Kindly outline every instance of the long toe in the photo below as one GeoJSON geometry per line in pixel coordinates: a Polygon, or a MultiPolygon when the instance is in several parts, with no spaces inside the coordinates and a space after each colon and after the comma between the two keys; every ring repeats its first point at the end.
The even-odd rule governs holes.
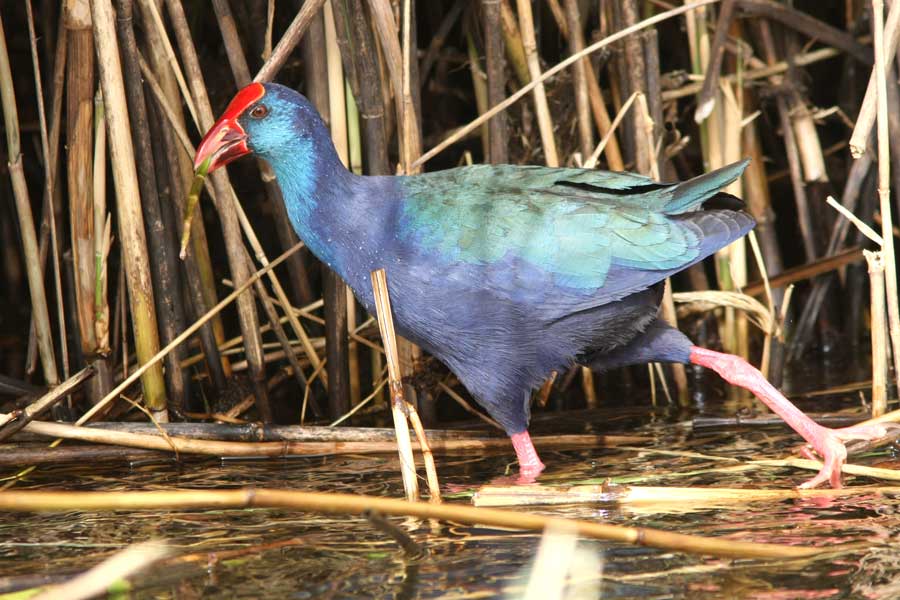
{"type": "MultiPolygon", "coordinates": [[[[814,432],[811,444],[823,461],[823,466],[819,473],[813,478],[798,487],[805,489],[811,489],[828,482],[836,489],[841,487],[841,469],[847,458],[846,442],[875,442],[885,437],[888,432],[888,428],[880,424],[868,424],[836,429],[822,427],[814,432]]],[[[809,455],[808,449],[804,454],[809,455]]]]}
{"type": "Polygon", "coordinates": [[[872,423],[874,424],[858,425],[833,430],[843,442],[859,441],[872,443],[877,442],[888,436],[895,428],[894,424],[888,424],[872,423]]]}
{"type": "Polygon", "coordinates": [[[830,481],[832,487],[836,489],[841,488],[841,469],[846,459],[847,453],[844,443],[833,429],[822,428],[814,447],[821,457],[824,465],[816,476],[799,486],[800,489],[812,489],[830,481]]]}

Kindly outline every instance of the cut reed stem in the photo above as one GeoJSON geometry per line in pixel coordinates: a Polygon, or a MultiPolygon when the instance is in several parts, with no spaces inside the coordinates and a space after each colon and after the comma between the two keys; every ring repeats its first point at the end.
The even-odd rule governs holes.
{"type": "Polygon", "coordinates": [[[387,360],[391,406],[399,453],[401,473],[407,500],[411,502],[417,501],[419,497],[418,485],[413,452],[409,434],[409,426],[407,420],[408,413],[403,388],[397,341],[393,323],[388,287],[385,270],[379,269],[371,273],[371,277],[375,299],[378,323],[387,360]]]}

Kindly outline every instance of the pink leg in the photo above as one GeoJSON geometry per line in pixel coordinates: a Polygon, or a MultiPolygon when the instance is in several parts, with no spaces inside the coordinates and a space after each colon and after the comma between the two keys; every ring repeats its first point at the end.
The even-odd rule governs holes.
{"type": "Polygon", "coordinates": [[[690,359],[692,363],[712,369],[728,382],[746,389],[753,393],[793,429],[806,440],[813,449],[822,457],[823,467],[815,477],[799,486],[801,488],[814,488],[829,480],[833,488],[841,488],[841,468],[847,456],[847,452],[844,443],[853,440],[873,440],[886,436],[886,428],[881,425],[871,425],[832,429],[818,425],[788,400],[773,386],[769,383],[757,369],[739,357],[694,346],[691,350],[690,359]]]}
{"type": "Polygon", "coordinates": [[[527,430],[522,432],[509,435],[518,460],[521,478],[533,480],[545,469],[545,465],[541,461],[534,447],[528,432],[527,430]]]}

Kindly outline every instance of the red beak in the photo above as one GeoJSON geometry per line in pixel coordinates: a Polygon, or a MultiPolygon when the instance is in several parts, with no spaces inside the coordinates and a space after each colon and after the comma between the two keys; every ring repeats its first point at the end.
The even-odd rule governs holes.
{"type": "Polygon", "coordinates": [[[239,117],[250,107],[265,95],[265,87],[259,83],[252,83],[238,92],[214,126],[207,132],[197,149],[194,164],[195,171],[206,159],[211,159],[208,172],[211,172],[250,152],[247,142],[247,134],[238,121],[239,117]]]}
{"type": "Polygon", "coordinates": [[[208,158],[212,158],[207,172],[211,172],[250,152],[247,142],[247,137],[246,133],[237,120],[223,117],[207,132],[197,149],[194,161],[195,170],[208,158]]]}

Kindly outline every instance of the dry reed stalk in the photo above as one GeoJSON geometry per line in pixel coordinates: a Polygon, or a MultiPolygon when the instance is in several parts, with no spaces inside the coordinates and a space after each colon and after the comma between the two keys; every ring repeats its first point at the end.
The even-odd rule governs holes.
{"type": "Polygon", "coordinates": [[[872,417],[879,417],[887,412],[887,386],[888,364],[887,349],[888,345],[885,309],[885,264],[882,252],[872,252],[865,250],[864,254],[867,262],[870,281],[870,297],[872,369],[872,417]]]}
{"type": "MultiPolygon", "coordinates": [[[[856,122],[849,143],[851,153],[854,158],[859,158],[866,153],[867,148],[872,128],[876,121],[877,103],[877,83],[879,70],[872,70],[863,101],[860,107],[856,122]]],[[[883,69],[889,69],[893,62],[900,40],[900,3],[894,2],[890,7],[887,18],[883,23],[881,31],[884,62],[883,69]]]]}
{"type": "MultiPolygon", "coordinates": [[[[744,107],[738,101],[731,86],[721,83],[721,89],[724,142],[721,148],[722,152],[723,166],[737,162],[742,158],[741,149],[744,107]]],[[[730,289],[740,289],[747,284],[747,252],[745,238],[740,238],[726,248],[728,274],[725,280],[730,283],[730,289]]],[[[746,319],[739,315],[735,315],[727,312],[726,327],[734,332],[734,352],[745,358],[749,358],[749,339],[746,319]]],[[[723,190],[742,197],[743,182],[738,180],[723,190]]],[[[723,263],[722,270],[727,267],[723,263]]],[[[739,64],[738,69],[743,67],[739,64]]]]}
{"type": "MultiPolygon", "coordinates": [[[[809,205],[803,179],[799,147],[791,120],[790,110],[786,98],[782,95],[778,95],[775,100],[780,122],[797,212],[798,225],[802,236],[804,252],[808,261],[815,260],[818,255],[815,244],[809,205]]],[[[765,57],[767,62],[771,65],[777,61],[774,41],[767,22],[761,21],[759,28],[765,57]]],[[[772,77],[771,84],[779,86],[783,84],[782,77],[772,77]]]]}
{"type": "MultiPolygon", "coordinates": [[[[148,104],[149,114],[152,118],[154,130],[158,132],[153,149],[156,162],[163,170],[159,172],[160,188],[165,195],[161,199],[161,207],[167,207],[162,202],[169,202],[169,209],[165,214],[167,226],[176,238],[184,224],[175,215],[184,213],[184,206],[190,202],[190,194],[182,187],[181,151],[172,128],[167,125],[165,113],[158,99],[165,96],[146,64],[139,54],[138,59],[146,83],[154,95],[154,102],[148,104]]],[[[192,316],[205,314],[208,304],[197,249],[202,243],[195,236],[192,240],[192,250],[182,262],[184,268],[185,304],[183,308],[185,324],[192,316]]],[[[214,390],[223,390],[226,385],[226,364],[230,375],[231,371],[230,362],[218,352],[216,321],[221,326],[221,321],[217,319],[204,325],[199,331],[198,339],[203,350],[202,358],[206,361],[206,369],[214,390]]],[[[194,231],[202,231],[202,223],[198,220],[197,226],[191,226],[194,231]]],[[[224,339],[224,332],[219,328],[220,339],[224,339]]],[[[203,244],[203,251],[207,250],[203,244]]]]}
{"type": "MultiPolygon", "coordinates": [[[[283,441],[300,442],[320,441],[339,442],[395,442],[396,436],[393,428],[383,427],[350,427],[285,425],[264,425],[257,421],[243,424],[225,424],[201,422],[176,422],[156,425],[146,422],[118,422],[108,421],[91,423],[86,428],[92,430],[147,434],[159,436],[164,432],[170,437],[175,436],[197,440],[237,441],[246,442],[279,442],[283,441]]],[[[425,434],[434,441],[463,440],[470,442],[487,441],[492,443],[508,441],[506,436],[486,432],[440,429],[428,429],[425,434]]],[[[649,442],[649,438],[637,436],[615,436],[605,438],[606,442],[627,440],[649,442]]],[[[28,433],[20,433],[14,438],[14,442],[33,442],[44,438],[28,433]]],[[[543,436],[535,436],[542,444],[548,440],[543,436]]]]}
{"type": "Polygon", "coordinates": [[[579,368],[581,377],[582,387],[585,397],[585,407],[589,409],[597,408],[599,405],[596,389],[594,373],[587,367],[583,366],[579,368]]]}
{"type": "MultiPolygon", "coordinates": [[[[769,281],[771,288],[777,288],[808,279],[833,271],[863,259],[860,246],[854,246],[838,252],[832,256],[825,257],[812,262],[788,269],[776,276],[771,277],[769,281]]],[[[748,284],[743,291],[746,295],[757,296],[765,292],[763,281],[756,281],[748,284]]]]}
{"type": "MultiPolygon", "coordinates": [[[[678,401],[681,406],[687,406],[690,401],[689,389],[686,370],[684,365],[679,363],[674,363],[670,366],[678,395],[678,401]]],[[[666,278],[663,299],[660,306],[660,314],[664,321],[668,323],[677,329],[678,323],[672,290],[671,279],[666,278]]],[[[664,384],[665,386],[665,377],[660,377],[664,384]]]]}
{"type": "Polygon", "coordinates": [[[98,352],[101,356],[105,356],[109,349],[108,258],[111,247],[111,215],[107,210],[106,181],[107,145],[106,127],[102,96],[98,89],[95,99],[94,114],[95,118],[93,172],[93,201],[94,231],[98,233],[94,237],[94,272],[95,276],[93,305],[94,313],[94,327],[98,352]]]}
{"type": "Polygon", "coordinates": [[[506,57],[520,84],[524,86],[531,80],[523,42],[516,16],[511,7],[510,0],[501,0],[500,11],[500,21],[506,52],[506,57]]]}
{"type": "MultiPolygon", "coordinates": [[[[448,36],[468,3],[464,0],[456,0],[444,14],[438,26],[433,32],[427,49],[421,61],[420,74],[420,84],[423,88],[428,80],[432,68],[438,60],[442,48],[446,42],[448,36]]],[[[495,38],[499,40],[499,21],[494,29],[484,28],[487,36],[493,34],[495,38]]],[[[488,0],[488,4],[492,4],[495,9],[499,6],[499,0],[488,0]]],[[[485,5],[482,1],[482,11],[485,5]]]]}
{"type": "Polygon", "coordinates": [[[108,557],[95,566],[63,583],[44,586],[40,592],[29,597],[33,600],[85,600],[105,595],[116,584],[126,580],[171,555],[174,550],[163,541],[155,541],[151,540],[130,545],[108,557]]]}
{"type": "Polygon", "coordinates": [[[530,0],[517,0],[517,6],[520,32],[521,32],[530,79],[538,82],[533,91],[536,115],[540,133],[546,165],[550,167],[559,167],[560,163],[556,147],[553,123],[548,104],[544,87],[540,81],[541,69],[535,34],[534,23],[530,0]]]}
{"type": "Polygon", "coordinates": [[[12,414],[13,418],[5,421],[0,428],[0,441],[4,440],[23,428],[29,423],[51,408],[62,399],[76,389],[85,381],[94,375],[94,369],[90,366],[83,369],[28,405],[25,409],[12,414]]]}
{"type": "Polygon", "coordinates": [[[784,4],[778,3],[773,0],[740,0],[742,16],[750,16],[765,17],[758,20],[763,23],[774,21],[785,25],[788,30],[797,31],[817,41],[840,48],[849,56],[863,64],[871,67],[872,61],[865,47],[856,41],[851,34],[784,4]]]}
{"type": "MultiPolygon", "coordinates": [[[[139,59],[144,76],[160,107],[170,122],[177,123],[181,129],[185,129],[185,119],[182,111],[180,87],[168,53],[165,48],[170,46],[165,29],[159,29],[154,15],[165,0],[140,0],[138,5],[141,10],[145,47],[148,53],[149,67],[139,59]]],[[[186,282],[193,298],[195,317],[204,314],[207,308],[213,306],[218,302],[216,284],[205,226],[202,219],[194,219],[191,224],[191,252],[185,263],[187,273],[186,282]]],[[[193,179],[193,156],[175,144],[168,128],[163,127],[161,138],[164,145],[172,197],[179,213],[183,214],[188,190],[193,179]]],[[[225,379],[233,374],[228,359],[217,354],[216,345],[224,340],[225,334],[221,317],[217,315],[204,330],[200,336],[210,360],[208,367],[216,388],[221,390],[226,386],[225,379]]]]}
{"type": "MultiPolygon", "coordinates": [[[[405,174],[413,174],[420,173],[423,169],[412,165],[413,160],[421,155],[422,151],[421,132],[421,108],[420,89],[418,77],[419,69],[419,63],[414,13],[415,0],[404,0],[401,13],[402,25],[400,29],[402,56],[402,99],[404,150],[402,166],[405,174]]],[[[414,350],[406,359],[415,359],[420,356],[420,352],[414,350]]],[[[401,351],[409,354],[411,351],[409,347],[404,348],[401,344],[401,351]]]]}
{"type": "Polygon", "coordinates": [[[564,11],[558,0],[546,0],[547,5],[551,12],[553,18],[560,32],[564,38],[570,38],[571,23],[568,19],[568,3],[566,6],[566,10],[564,11]]]}
{"type": "Polygon", "coordinates": [[[720,87],[719,78],[725,50],[725,43],[734,15],[736,0],[723,0],[719,8],[719,13],[714,36],[710,51],[711,57],[706,69],[702,86],[698,96],[696,109],[694,115],[695,122],[702,123],[712,112],[715,105],[717,93],[720,87]]]}
{"type": "Polygon", "coordinates": [[[378,321],[387,360],[392,414],[396,433],[402,479],[408,502],[418,501],[419,495],[415,461],[409,434],[409,426],[407,421],[408,411],[404,395],[399,356],[393,322],[388,287],[384,268],[371,273],[378,321]]]}
{"type": "Polygon", "coordinates": [[[95,231],[92,175],[93,137],[93,109],[95,78],[95,58],[89,0],[74,0],[68,3],[66,25],[68,32],[68,56],[66,86],[67,115],[66,120],[68,190],[70,231],[75,285],[74,293],[81,350],[87,361],[98,351],[98,344],[94,323],[95,237],[102,235],[102,229],[95,231]]]}
{"type": "Polygon", "coordinates": [[[202,326],[213,318],[232,301],[248,289],[252,284],[266,273],[280,264],[294,252],[298,251],[303,245],[299,243],[255,273],[246,281],[190,326],[175,339],[163,348],[148,360],[142,363],[139,368],[126,377],[121,383],[76,421],[76,425],[81,425],[87,422],[110,402],[148,370],[158,366],[159,361],[163,358],[173,349],[192,335],[202,326]]]}
{"type": "Polygon", "coordinates": [[[310,24],[326,0],[306,0],[290,25],[283,35],[263,66],[254,78],[255,82],[263,82],[272,80],[284,64],[310,24]]]}
{"type": "Polygon", "coordinates": [[[586,47],[582,52],[572,55],[542,73],[539,78],[533,80],[508,97],[500,104],[494,106],[484,114],[458,129],[433,148],[426,152],[413,163],[418,166],[423,164],[448,147],[463,138],[475,129],[498,113],[504,110],[545,81],[582,58],[628,36],[633,33],[679,15],[695,10],[700,7],[719,1],[717,0],[698,0],[690,4],[678,7],[655,15],[641,21],[633,26],[623,29],[586,47]]]}
{"type": "Polygon", "coordinates": [[[393,11],[389,0],[367,0],[371,11],[372,24],[377,34],[384,61],[389,77],[399,128],[399,143],[400,166],[404,174],[413,174],[419,171],[413,160],[421,153],[421,144],[409,77],[409,63],[410,51],[408,43],[401,44],[398,35],[403,35],[404,42],[408,42],[409,25],[409,0],[404,1],[402,24],[399,32],[394,19],[393,11]]]}
{"type": "MultiPolygon", "coordinates": [[[[496,105],[504,99],[506,79],[502,32],[501,27],[501,0],[482,0],[482,26],[484,38],[487,85],[487,104],[485,111],[490,106],[496,105]]],[[[488,144],[489,150],[486,157],[489,162],[496,164],[506,163],[508,159],[508,131],[505,113],[501,113],[488,121],[488,144]]]]}
{"type": "MultiPolygon", "coordinates": [[[[174,232],[167,227],[157,185],[155,158],[151,144],[152,138],[133,24],[133,0],[117,0],[116,12],[117,30],[122,55],[127,98],[131,121],[136,162],[140,175],[138,182],[146,224],[149,232],[148,241],[149,250],[156,259],[151,264],[151,273],[162,344],[167,344],[184,328],[186,320],[182,303],[182,288],[175,248],[174,232]]],[[[180,347],[166,358],[165,374],[171,406],[176,413],[184,410],[188,395],[187,388],[189,381],[178,365],[184,357],[184,350],[180,347]]],[[[105,201],[94,201],[95,236],[103,239],[102,221],[106,216],[105,201]]],[[[106,254],[94,248],[97,255],[97,278],[106,281],[106,254]]],[[[108,311],[103,293],[93,307],[99,316],[108,311]]],[[[101,187],[105,170],[95,175],[95,192],[101,187]]],[[[97,146],[106,148],[99,134],[97,146]]],[[[103,321],[98,318],[98,326],[103,321]]],[[[99,396],[105,395],[107,388],[99,396]]],[[[98,335],[98,344],[102,341],[98,335]]]]}
{"type": "MultiPolygon", "coordinates": [[[[719,80],[718,85],[710,91],[711,96],[698,98],[698,107],[694,118],[705,117],[699,122],[704,168],[711,170],[720,168],[732,162],[731,158],[738,140],[735,121],[740,119],[740,114],[735,115],[736,106],[725,104],[724,94],[727,87],[719,80]]],[[[704,8],[689,16],[688,38],[691,49],[692,71],[698,75],[705,73],[705,79],[712,81],[716,77],[707,72],[716,67],[715,42],[711,42],[706,24],[708,11],[704,8]]],[[[719,327],[723,346],[726,352],[744,355],[738,323],[733,310],[727,308],[719,327]]],[[[715,253],[715,263],[719,286],[726,290],[733,290],[736,284],[732,279],[732,264],[737,264],[737,256],[733,256],[733,247],[729,246],[715,253]]],[[[736,389],[729,389],[729,395],[734,399],[744,394],[736,389]]],[[[739,195],[739,183],[727,191],[739,195]]],[[[720,32],[718,26],[715,31],[715,37],[719,38],[720,32]]],[[[739,248],[737,254],[742,254],[739,248]]],[[[737,245],[743,244],[738,240],[737,245]]]]}
{"type": "MultiPolygon", "coordinates": [[[[44,197],[48,199],[55,197],[55,148],[53,156],[54,165],[50,165],[51,153],[44,100],[44,96],[37,44],[37,38],[34,26],[34,17],[31,0],[26,0],[26,9],[29,33],[29,38],[34,76],[41,144],[41,150],[44,160],[45,169],[44,184],[44,197]]],[[[54,210],[47,210],[44,217],[49,225],[53,262],[54,285],[57,305],[57,319],[60,335],[60,341],[68,339],[65,315],[65,304],[63,300],[63,289],[60,272],[59,239],[54,210]]],[[[64,378],[69,378],[69,360],[68,345],[63,341],[60,345],[60,354],[64,378]]]]}
{"type": "Polygon", "coordinates": [[[425,466],[426,478],[429,490],[429,502],[437,504],[441,504],[442,500],[434,457],[429,443],[427,439],[426,431],[423,425],[415,406],[407,403],[409,421],[413,428],[423,456],[423,461],[425,466]]]}
{"type": "MultiPolygon", "coordinates": [[[[765,163],[755,120],[742,128],[742,153],[751,159],[742,179],[743,183],[743,198],[757,223],[754,232],[759,239],[767,274],[778,275],[783,271],[783,263],[774,225],[775,215],[772,206],[769,186],[766,178],[765,163]]],[[[779,289],[775,291],[775,302],[780,305],[783,297],[783,290],[779,289]]]]}
{"type": "MultiPolygon", "coordinates": [[[[331,1],[327,0],[323,7],[324,34],[326,45],[326,57],[330,116],[329,125],[332,140],[344,166],[350,168],[349,128],[347,114],[346,86],[337,38],[331,1]]],[[[359,360],[359,345],[351,339],[348,343],[347,358],[349,373],[349,397],[351,405],[358,405],[362,399],[359,360]]],[[[343,285],[346,297],[347,321],[351,329],[357,325],[356,302],[352,292],[348,286],[343,285]]]]}
{"type": "MultiPolygon", "coordinates": [[[[646,70],[642,40],[639,36],[633,35],[624,38],[625,76],[627,81],[628,89],[631,93],[639,92],[644,96],[647,87],[646,70]]],[[[644,132],[648,127],[652,130],[652,124],[647,122],[647,117],[644,111],[635,111],[631,113],[632,119],[630,133],[633,137],[634,149],[635,171],[645,175],[651,175],[652,168],[656,165],[656,161],[652,159],[654,145],[648,142],[644,132]]],[[[625,28],[633,26],[638,22],[638,11],[637,0],[626,0],[619,4],[622,24],[625,28]]]]}
{"type": "MultiPolygon", "coordinates": [[[[614,134],[617,128],[627,114],[629,110],[640,94],[640,92],[634,92],[622,105],[618,112],[601,139],[597,146],[584,163],[582,167],[590,169],[595,168],[601,154],[610,142],[615,140],[614,134]]],[[[607,158],[609,161],[609,156],[607,153],[607,158]]]]}
{"type": "Polygon", "coordinates": [[[661,531],[656,529],[627,527],[513,511],[448,504],[433,504],[359,495],[306,492],[254,488],[230,490],[194,490],[127,492],[62,492],[28,491],[4,492],[0,495],[0,510],[33,512],[40,511],[169,509],[173,510],[223,508],[284,508],[342,515],[362,515],[367,511],[376,511],[382,515],[409,516],[427,519],[440,519],[464,524],[489,526],[541,532],[548,528],[565,528],[587,538],[603,539],[656,548],[725,557],[789,559],[814,556],[824,553],[823,549],[740,541],[732,539],[715,539],[661,531]]]}
{"type": "MultiPolygon", "coordinates": [[[[588,61],[588,66],[586,70],[590,105],[596,126],[601,135],[606,136],[613,129],[600,86],[596,75],[591,67],[588,59],[582,59],[588,61]]],[[[604,147],[607,165],[610,170],[617,171],[624,171],[625,167],[618,141],[614,136],[610,136],[604,147]]]]}
{"type": "Polygon", "coordinates": [[[805,182],[827,182],[828,178],[823,151],[813,115],[803,98],[795,90],[791,95],[790,117],[798,147],[805,182]]]}
{"type": "MultiPolygon", "coordinates": [[[[764,339],[760,370],[764,377],[768,379],[771,363],[773,342],[780,345],[783,341],[782,329],[783,321],[779,321],[775,302],[769,282],[768,273],[766,267],[755,232],[751,230],[748,234],[748,239],[760,274],[763,281],[768,311],[771,318],[769,329],[764,331],[764,339]]],[[[777,376],[776,381],[773,385],[780,386],[781,377],[777,376]]],[[[777,365],[780,371],[781,366],[777,365]]]]}
{"type": "Polygon", "coordinates": [[[887,310],[889,322],[890,337],[896,381],[900,386],[900,299],[898,299],[898,289],[890,197],[890,160],[889,129],[887,106],[886,78],[888,74],[885,55],[886,50],[885,46],[883,24],[883,12],[884,8],[882,0],[872,0],[873,20],[873,43],[875,54],[875,69],[877,97],[877,113],[878,185],[879,209],[882,220],[883,253],[885,265],[885,288],[887,296],[887,310]]]}
{"type": "MultiPolygon", "coordinates": [[[[67,30],[65,26],[65,11],[60,11],[57,29],[56,50],[54,60],[51,87],[51,104],[48,140],[49,147],[45,159],[45,172],[47,179],[44,189],[42,205],[43,216],[40,231],[39,248],[38,252],[42,273],[45,265],[51,238],[50,218],[56,219],[50,207],[61,205],[61,193],[57,181],[59,170],[59,141],[64,82],[66,70],[68,39],[67,30]]],[[[33,314],[32,313],[26,355],[25,372],[31,375],[35,371],[38,358],[38,348],[33,314]]],[[[53,36],[47,35],[44,39],[49,39],[53,36]]]]}
{"type": "MultiPolygon", "coordinates": [[[[110,0],[91,1],[94,35],[108,131],[116,195],[120,245],[125,266],[138,361],[141,365],[148,364],[151,357],[158,352],[160,346],[146,237],[137,181],[137,177],[119,48],[115,32],[114,14],[110,0]]],[[[142,379],[145,404],[161,422],[167,420],[167,400],[161,365],[153,363],[142,379]]]]}
{"type": "Polygon", "coordinates": [[[147,10],[146,14],[151,17],[154,27],[159,34],[157,38],[161,43],[168,65],[175,77],[184,102],[188,109],[193,121],[199,128],[200,124],[194,98],[190,92],[183,72],[179,64],[173,47],[168,37],[160,12],[161,6],[165,0],[141,0],[142,4],[147,10]]]}
{"type": "Polygon", "coordinates": [[[8,165],[20,230],[36,337],[44,378],[48,385],[55,385],[59,382],[49,317],[49,313],[33,216],[22,163],[18,115],[4,27],[0,16],[0,99],[2,105],[7,144],[8,165]]]}
{"type": "MultiPolygon", "coordinates": [[[[842,473],[850,475],[866,477],[891,481],[900,481],[900,470],[894,469],[874,467],[845,463],[841,469],[842,473]]],[[[749,461],[747,465],[783,468],[783,467],[796,468],[813,471],[820,471],[823,465],[820,461],[800,458],[789,458],[778,460],[759,460],[749,461]]]]}
{"type": "Polygon", "coordinates": [[[777,502],[785,500],[823,497],[840,498],[874,494],[892,494],[900,491],[897,486],[866,486],[821,490],[700,487],[665,487],[626,485],[592,485],[555,486],[483,486],[473,495],[473,504],[478,507],[526,506],[572,504],[612,504],[624,507],[639,507],[644,510],[654,507],[661,511],[688,509],[742,507],[754,502],[777,502]]]}
{"type": "MultiPolygon", "coordinates": [[[[482,114],[488,110],[490,104],[488,97],[487,77],[484,71],[481,69],[478,52],[472,34],[467,32],[466,37],[469,68],[471,75],[477,113],[482,114]]],[[[480,131],[483,153],[488,161],[491,152],[489,122],[481,126],[480,131]]]]}
{"type": "MultiPolygon", "coordinates": [[[[247,281],[251,272],[244,257],[246,252],[241,235],[241,226],[234,196],[227,174],[223,169],[211,174],[212,185],[216,192],[215,202],[220,219],[230,271],[237,285],[247,281]]],[[[166,0],[166,4],[184,65],[193,98],[196,103],[200,118],[199,125],[206,132],[215,122],[193,41],[180,0],[166,0]]],[[[259,322],[252,294],[237,297],[237,308],[241,329],[244,336],[245,351],[250,367],[250,377],[257,400],[257,406],[264,421],[272,421],[272,414],[265,383],[265,368],[259,333],[259,322]]]]}
{"type": "MultiPolygon", "coordinates": [[[[574,78],[576,109],[580,147],[583,159],[591,154],[594,145],[587,77],[591,66],[587,59],[583,59],[574,66],[574,78]]],[[[569,38],[569,49],[573,55],[584,49],[584,38],[582,30],[582,23],[577,0],[565,0],[565,20],[561,22],[567,24],[567,30],[560,26],[560,29],[564,36],[569,38]]],[[[555,2],[551,6],[559,7],[555,2]]]]}

